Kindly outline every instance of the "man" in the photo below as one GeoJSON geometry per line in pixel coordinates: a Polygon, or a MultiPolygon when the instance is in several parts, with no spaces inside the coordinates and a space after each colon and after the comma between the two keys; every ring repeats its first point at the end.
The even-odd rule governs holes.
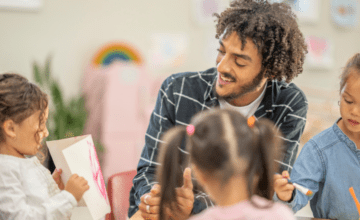
{"type": "MultiPolygon", "coordinates": [[[[216,67],[200,72],[190,72],[175,74],[167,78],[161,86],[154,111],[151,116],[149,126],[145,135],[146,142],[138,166],[138,172],[133,181],[134,185],[130,193],[130,203],[129,216],[133,219],[140,219],[144,218],[157,219],[159,211],[159,190],[161,186],[156,184],[155,174],[156,166],[160,165],[156,161],[161,135],[174,125],[187,125],[195,113],[218,106],[222,108],[227,107],[235,109],[248,117],[253,115],[258,119],[264,117],[272,120],[283,133],[286,146],[286,151],[282,161],[276,161],[281,164],[280,172],[286,170],[290,172],[298,150],[299,140],[305,126],[308,104],[304,93],[292,83],[288,84],[292,79],[302,72],[302,67],[307,49],[303,36],[298,27],[296,19],[289,6],[277,3],[271,4],[264,0],[235,0],[230,5],[221,15],[216,14],[218,21],[216,28],[219,45],[216,67]]],[[[212,203],[206,199],[207,195],[201,192],[193,194],[190,170],[186,169],[184,173],[184,186],[177,188],[179,213],[185,219],[191,214],[197,214],[212,203]]],[[[179,151],[186,153],[183,145],[179,151]]]]}

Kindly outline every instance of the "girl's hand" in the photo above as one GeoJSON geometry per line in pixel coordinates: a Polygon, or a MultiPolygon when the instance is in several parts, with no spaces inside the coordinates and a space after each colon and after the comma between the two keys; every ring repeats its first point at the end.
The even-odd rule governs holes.
{"type": "Polygon", "coordinates": [[[289,174],[287,171],[283,171],[282,175],[278,174],[275,174],[274,177],[274,189],[276,193],[278,198],[283,201],[288,202],[291,200],[292,195],[293,191],[296,188],[291,184],[289,184],[287,179],[291,179],[289,178],[289,174]]]}
{"type": "Polygon", "coordinates": [[[57,184],[60,190],[64,190],[65,186],[64,188],[64,184],[61,178],[62,169],[55,169],[55,170],[52,175],[53,178],[57,184]]]}
{"type": "Polygon", "coordinates": [[[82,177],[78,176],[77,174],[73,174],[69,179],[67,183],[66,182],[65,190],[71,193],[79,203],[83,195],[89,188],[88,182],[82,177]]]}

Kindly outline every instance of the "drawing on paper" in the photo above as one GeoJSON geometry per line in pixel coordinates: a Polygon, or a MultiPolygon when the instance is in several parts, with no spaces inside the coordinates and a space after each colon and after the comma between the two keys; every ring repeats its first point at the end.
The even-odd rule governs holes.
{"type": "Polygon", "coordinates": [[[103,177],[100,167],[99,161],[97,156],[94,144],[88,141],[87,142],[89,149],[90,167],[91,167],[92,175],[94,182],[98,190],[98,191],[101,195],[106,201],[108,203],[106,188],[103,177]]]}

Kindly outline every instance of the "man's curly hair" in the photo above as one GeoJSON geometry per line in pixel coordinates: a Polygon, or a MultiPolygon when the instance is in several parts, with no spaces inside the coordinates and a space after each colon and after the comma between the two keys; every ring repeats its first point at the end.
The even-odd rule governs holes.
{"type": "Polygon", "coordinates": [[[242,51],[246,43],[246,38],[250,36],[262,56],[262,67],[266,70],[265,77],[272,79],[276,79],[280,81],[284,79],[289,82],[295,77],[303,71],[303,65],[307,48],[305,41],[296,21],[296,16],[288,5],[283,3],[275,3],[271,4],[266,0],[235,0],[230,3],[230,7],[220,14],[213,14],[217,17],[216,34],[216,38],[222,37],[225,38],[235,30],[242,43],[242,51]]]}

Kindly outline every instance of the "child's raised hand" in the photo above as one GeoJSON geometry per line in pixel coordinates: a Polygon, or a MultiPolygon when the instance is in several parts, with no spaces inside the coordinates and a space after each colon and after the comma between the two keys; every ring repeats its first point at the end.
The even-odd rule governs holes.
{"type": "Polygon", "coordinates": [[[60,190],[64,190],[65,186],[64,188],[64,184],[61,178],[62,169],[55,169],[55,170],[52,175],[53,178],[57,184],[60,190]]]}
{"type": "Polygon", "coordinates": [[[65,190],[71,193],[79,203],[83,195],[89,188],[88,182],[84,178],[77,175],[78,174],[73,174],[69,179],[67,183],[66,182],[65,190]]]}
{"type": "Polygon", "coordinates": [[[275,174],[274,177],[274,189],[276,193],[278,198],[283,201],[287,202],[291,199],[293,191],[296,188],[291,184],[289,184],[287,179],[289,179],[289,174],[287,171],[283,171],[282,175],[279,174],[275,174]]]}

